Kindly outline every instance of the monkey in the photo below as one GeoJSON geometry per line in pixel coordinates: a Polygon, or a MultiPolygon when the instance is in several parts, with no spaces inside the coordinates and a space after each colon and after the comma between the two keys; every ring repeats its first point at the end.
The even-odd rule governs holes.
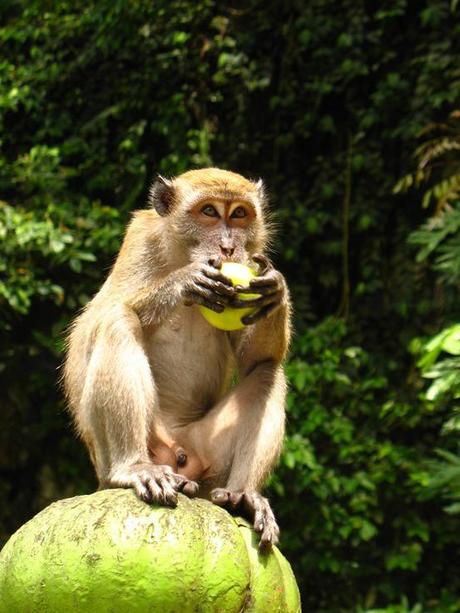
{"type": "Polygon", "coordinates": [[[149,456],[154,464],[163,465],[167,465],[172,468],[174,472],[183,475],[191,481],[197,481],[203,478],[206,469],[197,454],[191,454],[176,443],[170,447],[161,441],[157,441],[154,446],[149,445],[149,456]]]}
{"type": "Polygon", "coordinates": [[[192,170],[170,179],[159,176],[150,189],[147,209],[136,211],[129,223],[116,261],[101,288],[71,324],[67,344],[63,378],[66,397],[78,433],[87,446],[101,488],[133,488],[140,500],[175,506],[179,491],[189,496],[198,495],[230,511],[245,513],[260,536],[260,549],[266,550],[279,541],[279,529],[269,502],[259,491],[279,457],[284,436],[286,381],[282,366],[289,346],[291,305],[286,280],[265,255],[271,234],[265,189],[262,180],[253,181],[233,172],[216,168],[192,170]],[[220,313],[229,305],[237,308],[251,306],[254,310],[243,318],[244,329],[227,333],[210,325],[199,312],[199,304],[220,313]],[[248,288],[234,285],[220,270],[224,261],[235,261],[258,269],[248,288]],[[240,293],[258,294],[241,298],[240,293]]]}

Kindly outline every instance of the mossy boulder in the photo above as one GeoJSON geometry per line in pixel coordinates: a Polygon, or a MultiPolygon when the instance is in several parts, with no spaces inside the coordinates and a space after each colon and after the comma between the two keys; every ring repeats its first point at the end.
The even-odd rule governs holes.
{"type": "Polygon", "coordinates": [[[213,612],[236,613],[243,611],[266,613],[296,613],[301,610],[297,585],[289,564],[276,547],[268,554],[260,554],[257,548],[258,539],[247,522],[204,500],[180,496],[176,509],[148,505],[137,499],[132,490],[103,490],[94,494],[62,500],[49,506],[16,532],[0,552],[0,613],[164,613],[213,612]]]}

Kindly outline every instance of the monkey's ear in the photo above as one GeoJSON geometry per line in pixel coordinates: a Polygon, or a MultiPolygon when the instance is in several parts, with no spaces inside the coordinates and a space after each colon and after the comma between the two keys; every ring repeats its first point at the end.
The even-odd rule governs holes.
{"type": "Polygon", "coordinates": [[[257,192],[262,204],[265,204],[267,196],[265,186],[263,181],[260,177],[258,180],[254,182],[257,192]]]}
{"type": "Polygon", "coordinates": [[[175,194],[174,186],[172,181],[163,177],[158,175],[157,179],[150,189],[148,202],[161,216],[165,216],[169,214],[174,204],[175,194]]]}

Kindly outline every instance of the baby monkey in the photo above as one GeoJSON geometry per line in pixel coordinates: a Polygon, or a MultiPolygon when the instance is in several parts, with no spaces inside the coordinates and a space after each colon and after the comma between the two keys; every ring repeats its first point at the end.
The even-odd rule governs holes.
{"type": "Polygon", "coordinates": [[[268,501],[259,491],[279,456],[284,433],[286,384],[282,367],[290,337],[290,305],[285,280],[264,255],[269,235],[263,184],[215,167],[187,172],[171,180],[159,177],[150,190],[150,209],[135,212],[114,265],[103,286],[76,319],[69,334],[64,379],[67,399],[79,433],[88,447],[101,487],[131,487],[142,500],[175,506],[178,492],[204,497],[229,510],[246,513],[260,537],[263,550],[278,542],[279,530],[268,501]],[[244,318],[245,328],[231,333],[216,329],[203,319],[197,304],[221,313],[226,306],[253,306],[255,311],[244,318]],[[225,260],[259,268],[248,289],[235,288],[219,269],[225,260]],[[241,301],[236,292],[257,293],[259,297],[241,301]]]}

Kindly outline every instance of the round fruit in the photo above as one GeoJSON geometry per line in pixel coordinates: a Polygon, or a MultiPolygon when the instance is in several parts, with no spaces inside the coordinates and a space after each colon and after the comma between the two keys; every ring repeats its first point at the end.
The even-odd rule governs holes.
{"type": "MultiPolygon", "coordinates": [[[[217,313],[201,305],[199,308],[204,317],[210,324],[219,329],[229,331],[241,329],[245,326],[241,320],[245,315],[253,314],[256,310],[254,307],[246,308],[238,308],[226,307],[223,312],[217,313]]],[[[221,271],[227,278],[231,280],[233,285],[249,286],[250,280],[258,274],[251,268],[242,264],[231,262],[224,262],[221,267],[221,271]]],[[[258,298],[261,294],[247,294],[241,293],[236,295],[243,300],[258,298]]]]}
{"type": "Polygon", "coordinates": [[[268,554],[259,554],[257,546],[258,539],[246,521],[232,516],[223,509],[201,499],[190,499],[180,494],[177,509],[151,506],[139,500],[131,490],[113,489],[59,501],[42,511],[13,535],[0,554],[0,613],[54,613],[68,611],[74,613],[182,613],[223,611],[230,613],[245,611],[265,613],[300,613],[299,593],[291,568],[276,547],[268,554]]]}

